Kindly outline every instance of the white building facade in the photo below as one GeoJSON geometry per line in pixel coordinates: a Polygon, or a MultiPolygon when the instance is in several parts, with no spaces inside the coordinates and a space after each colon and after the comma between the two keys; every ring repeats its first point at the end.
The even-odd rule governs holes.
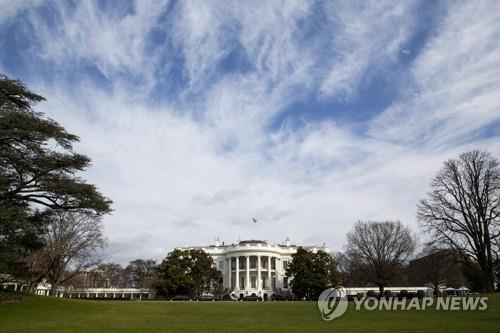
{"type": "Polygon", "coordinates": [[[238,243],[226,245],[217,238],[214,245],[199,247],[190,247],[180,248],[181,250],[196,249],[201,249],[211,255],[218,270],[222,272],[223,276],[223,286],[226,292],[230,294],[233,299],[238,299],[245,296],[253,294],[260,297],[264,300],[271,299],[273,294],[281,292],[290,292],[290,286],[289,281],[285,274],[286,269],[292,258],[292,254],[296,253],[298,247],[302,247],[317,253],[318,249],[329,253],[328,247],[324,244],[320,246],[302,246],[292,245],[288,237],[283,244],[273,244],[269,242],[260,240],[251,240],[239,241],[238,243]]]}

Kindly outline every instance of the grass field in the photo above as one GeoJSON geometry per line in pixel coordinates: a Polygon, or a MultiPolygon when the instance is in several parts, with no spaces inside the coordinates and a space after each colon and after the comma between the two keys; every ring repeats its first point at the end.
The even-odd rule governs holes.
{"type": "Polygon", "coordinates": [[[165,302],[145,301],[141,302],[119,301],[91,301],[30,296],[20,303],[0,304],[0,333],[47,332],[55,333],[88,332],[300,332],[436,332],[442,333],[475,332],[500,332],[500,295],[490,295],[488,311],[466,312],[447,312],[431,310],[423,311],[355,311],[353,305],[343,317],[327,322],[322,320],[314,302],[165,302]]]}

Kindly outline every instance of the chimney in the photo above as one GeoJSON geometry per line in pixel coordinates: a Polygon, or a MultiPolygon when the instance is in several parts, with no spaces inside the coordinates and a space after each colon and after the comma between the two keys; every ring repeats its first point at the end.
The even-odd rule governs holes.
{"type": "Polygon", "coordinates": [[[286,237],[285,242],[285,246],[289,247],[291,244],[290,238],[288,237],[286,237]]]}
{"type": "Polygon", "coordinates": [[[216,238],[215,241],[215,245],[216,247],[220,246],[220,238],[216,238]]]}

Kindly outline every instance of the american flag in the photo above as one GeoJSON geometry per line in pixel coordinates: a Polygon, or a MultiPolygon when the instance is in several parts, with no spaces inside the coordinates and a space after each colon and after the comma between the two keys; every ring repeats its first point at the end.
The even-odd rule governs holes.
{"type": "Polygon", "coordinates": [[[257,219],[253,218],[252,219],[253,223],[257,223],[257,219]]]}

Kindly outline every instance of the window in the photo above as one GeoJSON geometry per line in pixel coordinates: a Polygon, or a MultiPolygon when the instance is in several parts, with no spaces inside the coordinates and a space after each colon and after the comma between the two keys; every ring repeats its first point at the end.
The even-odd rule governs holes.
{"type": "Polygon", "coordinates": [[[240,281],[239,286],[240,284],[240,289],[244,289],[245,287],[245,280],[244,276],[240,276],[240,281]]]}
{"type": "Polygon", "coordinates": [[[257,267],[257,258],[255,257],[250,257],[250,268],[253,269],[257,267]]]}
{"type": "Polygon", "coordinates": [[[283,261],[283,270],[286,270],[288,266],[288,261],[283,261]]]}
{"type": "Polygon", "coordinates": [[[224,261],[222,260],[220,261],[219,262],[219,268],[218,266],[219,271],[223,271],[224,269],[224,261]]]}
{"type": "Polygon", "coordinates": [[[286,277],[283,277],[283,286],[284,288],[288,288],[288,277],[284,276],[286,277]]]}
{"type": "Polygon", "coordinates": [[[251,286],[252,288],[256,288],[256,282],[257,280],[255,276],[251,276],[251,286]]]}

